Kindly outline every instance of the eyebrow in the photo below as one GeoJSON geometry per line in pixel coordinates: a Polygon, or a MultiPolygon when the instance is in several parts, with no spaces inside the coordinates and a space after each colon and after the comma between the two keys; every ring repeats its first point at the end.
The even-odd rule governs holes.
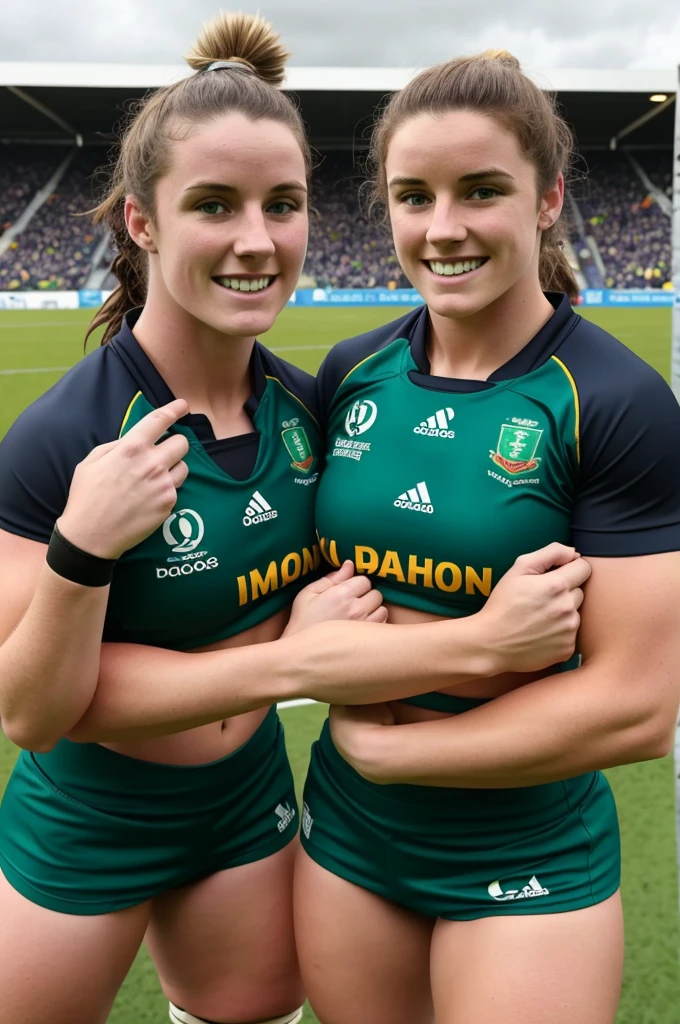
{"type": "MultiPolygon", "coordinates": [[[[236,192],[239,190],[234,186],[223,183],[209,182],[200,182],[196,184],[188,187],[184,192],[205,191],[232,193],[236,192]]],[[[306,192],[307,190],[306,186],[298,182],[285,182],[273,186],[269,191],[272,193],[280,193],[293,191],[306,192]]]]}
{"type": "MultiPolygon", "coordinates": [[[[471,172],[460,177],[458,181],[465,182],[472,182],[482,180],[493,177],[514,180],[513,175],[498,168],[488,168],[479,171],[471,172]]],[[[399,176],[390,179],[389,187],[398,186],[423,186],[427,184],[423,179],[399,176]]]]}

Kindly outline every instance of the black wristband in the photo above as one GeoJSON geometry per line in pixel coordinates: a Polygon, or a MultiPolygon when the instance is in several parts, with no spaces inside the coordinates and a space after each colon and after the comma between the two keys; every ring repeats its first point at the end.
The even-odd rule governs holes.
{"type": "Polygon", "coordinates": [[[112,579],[117,559],[109,560],[93,555],[75,546],[64,537],[55,524],[48,548],[46,558],[47,564],[58,575],[77,584],[90,587],[99,587],[109,585],[112,579]]]}

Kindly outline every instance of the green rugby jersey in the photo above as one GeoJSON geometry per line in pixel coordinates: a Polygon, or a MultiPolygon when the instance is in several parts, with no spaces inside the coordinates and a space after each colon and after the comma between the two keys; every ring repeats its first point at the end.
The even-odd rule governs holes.
{"type": "Polygon", "coordinates": [[[427,356],[429,317],[424,306],[390,324],[335,346],[326,359],[319,374],[319,392],[327,423],[326,465],[317,499],[317,524],[323,555],[333,566],[352,558],[359,572],[368,573],[389,602],[445,616],[464,616],[478,611],[517,556],[553,541],[572,543],[586,556],[628,556],[680,549],[680,409],[663,378],[616,340],[573,312],[565,296],[551,295],[555,313],[539,333],[517,355],[483,382],[432,377],[427,356]]]}
{"type": "MultiPolygon", "coordinates": [[[[314,503],[319,473],[320,433],[313,411],[315,400],[313,378],[255,344],[250,366],[253,393],[246,406],[255,432],[242,438],[215,440],[207,417],[189,414],[170,429],[189,438],[188,472],[172,514],[147,539],[123,555],[114,569],[103,639],[187,650],[239,634],[289,605],[298,589],[314,578],[321,560],[314,525],[314,503]],[[237,477],[228,470],[235,460],[245,463],[235,447],[243,442],[257,449],[237,477]]],[[[55,521],[64,509],[74,468],[94,447],[123,435],[149,411],[172,400],[173,395],[131,333],[137,314],[132,313],[112,342],[87,356],[20,416],[0,445],[0,528],[47,544],[55,521]]]]}

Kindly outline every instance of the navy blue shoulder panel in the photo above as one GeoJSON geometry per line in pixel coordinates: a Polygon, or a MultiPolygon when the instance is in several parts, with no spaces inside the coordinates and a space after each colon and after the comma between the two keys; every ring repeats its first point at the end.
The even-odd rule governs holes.
{"type": "Polygon", "coordinates": [[[398,338],[411,338],[416,327],[422,318],[427,318],[427,306],[420,306],[394,321],[366,333],[341,341],[333,347],[324,360],[317,375],[317,391],[319,407],[323,416],[326,413],[339,386],[350,371],[363,360],[378,351],[386,347],[398,338]]]}
{"type": "Polygon", "coordinates": [[[117,438],[128,407],[139,387],[113,349],[103,346],[82,359],[49,390],[29,406],[14,423],[0,444],[0,529],[47,544],[55,522],[64,509],[75,467],[96,446],[117,438]]]}
{"type": "Polygon", "coordinates": [[[555,353],[574,377],[580,409],[580,480],[572,520],[574,545],[586,556],[630,556],[680,550],[680,406],[663,378],[628,348],[594,324],[581,320],[555,353]]]}
{"type": "Polygon", "coordinates": [[[319,413],[315,380],[312,375],[277,356],[260,343],[256,341],[256,350],[266,375],[276,379],[305,406],[317,422],[319,421],[319,413]]]}

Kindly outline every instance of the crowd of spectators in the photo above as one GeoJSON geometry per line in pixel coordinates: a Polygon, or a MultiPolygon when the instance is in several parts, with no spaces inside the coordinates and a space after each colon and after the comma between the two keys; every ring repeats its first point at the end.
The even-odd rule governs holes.
{"type": "MultiPolygon", "coordinates": [[[[0,256],[0,290],[69,290],[81,288],[87,279],[95,250],[104,229],[94,227],[87,216],[79,216],[93,206],[92,176],[103,158],[100,150],[80,150],[56,187],[23,230],[14,238],[6,252],[0,256]]],[[[62,148],[53,147],[26,172],[26,165],[8,161],[7,170],[14,175],[25,196],[4,213],[5,229],[18,217],[36,191],[47,184],[58,165],[69,154],[62,148]]]]}
{"type": "MultiPolygon", "coordinates": [[[[670,220],[622,153],[599,152],[587,155],[588,174],[572,188],[586,234],[595,238],[602,263],[599,273],[606,288],[670,287],[671,263],[670,220]]],[[[315,172],[308,254],[303,279],[310,286],[342,288],[409,286],[396,259],[388,228],[380,222],[379,211],[369,212],[369,197],[361,187],[364,177],[347,152],[326,155],[315,172]]],[[[80,150],[49,198],[0,257],[0,289],[67,290],[85,287],[103,228],[94,228],[88,217],[77,216],[93,206],[92,176],[102,160],[102,150],[80,150]]],[[[4,231],[17,219],[36,191],[47,183],[66,154],[62,148],[0,147],[0,225],[4,231]]],[[[652,183],[668,195],[671,187],[671,152],[635,153],[652,183]]],[[[571,236],[577,252],[587,256],[588,267],[582,268],[589,281],[593,255],[586,247],[580,234],[571,236]]]]}
{"type": "MultiPolygon", "coordinates": [[[[576,185],[574,191],[587,231],[595,238],[604,267],[604,283],[607,288],[619,289],[640,288],[668,288],[671,284],[671,222],[628,161],[623,153],[598,153],[588,154],[588,176],[576,185]]],[[[670,185],[672,155],[670,151],[651,153],[641,164],[654,184],[665,181],[664,189],[670,185]]]]}

